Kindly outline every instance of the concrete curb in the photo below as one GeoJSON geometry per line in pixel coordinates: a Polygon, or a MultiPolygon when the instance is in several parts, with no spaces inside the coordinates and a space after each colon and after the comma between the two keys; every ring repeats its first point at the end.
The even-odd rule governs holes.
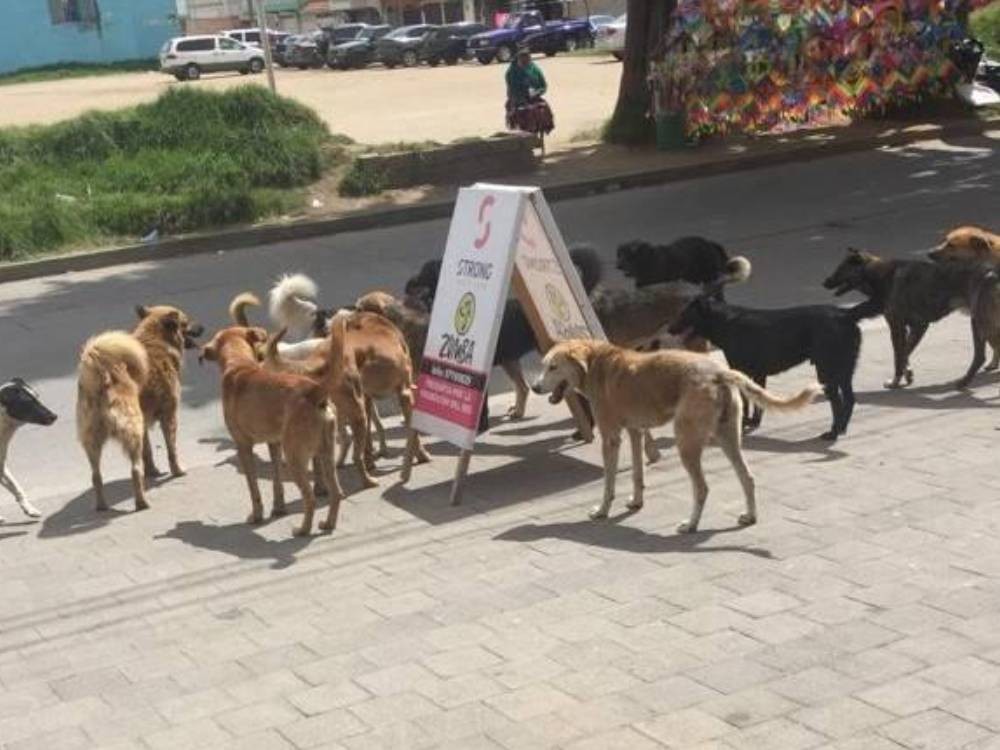
{"type": "MultiPolygon", "coordinates": [[[[0,265],[0,284],[45,276],[213,252],[228,251],[280,242],[346,233],[450,217],[453,206],[453,199],[398,208],[377,209],[343,217],[220,231],[215,233],[166,240],[150,245],[141,244],[106,250],[0,265]]],[[[1000,125],[1000,120],[969,119],[950,122],[934,128],[896,132],[883,136],[862,136],[824,143],[803,141],[791,147],[757,154],[736,155],[711,161],[615,175],[544,186],[548,201],[559,201],[621,190],[652,186],[699,177],[707,177],[824,158],[885,146],[898,146],[933,138],[979,135],[1000,125]]]]}

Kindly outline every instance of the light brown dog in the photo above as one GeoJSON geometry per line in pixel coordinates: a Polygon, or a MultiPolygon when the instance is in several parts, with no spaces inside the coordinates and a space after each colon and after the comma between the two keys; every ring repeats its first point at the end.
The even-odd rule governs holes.
{"type": "Polygon", "coordinates": [[[791,398],[777,397],[737,371],[731,370],[703,354],[673,350],[642,354],[599,341],[577,340],[556,344],[543,358],[543,369],[533,387],[537,393],[551,393],[550,402],[558,403],[570,388],[584,394],[593,406],[596,424],[601,434],[605,481],[603,501],[591,510],[591,518],[607,518],[614,497],[622,430],[628,431],[632,453],[633,495],[627,507],[637,511],[644,504],[643,431],[674,419],[678,453],[692,483],[694,502],[690,518],[678,526],[679,533],[696,532],[708,493],[701,463],[702,452],[714,436],[734,469],[745,493],[746,512],[739,517],[740,526],[753,525],[757,518],[754,480],[741,453],[742,394],[763,408],[787,411],[804,408],[820,390],[818,386],[808,388],[791,398]]]}
{"type": "MultiPolygon", "coordinates": [[[[333,445],[337,419],[329,395],[329,384],[296,374],[270,371],[261,365],[257,357],[257,347],[267,341],[267,333],[263,329],[238,327],[223,328],[202,350],[202,357],[217,362],[222,372],[222,400],[225,423],[236,446],[240,464],[247,481],[252,508],[248,523],[263,522],[263,505],[258,485],[253,447],[261,442],[268,445],[274,475],[272,517],[282,516],[286,513],[281,471],[283,457],[293,480],[302,494],[304,509],[302,524],[292,532],[298,536],[311,534],[316,501],[309,479],[309,464],[316,460],[330,495],[328,516],[320,525],[321,530],[332,531],[335,527],[343,495],[333,465],[333,445]]],[[[337,352],[331,352],[331,378],[336,376],[337,352]]]]}
{"type": "Polygon", "coordinates": [[[144,492],[144,477],[159,475],[153,460],[148,430],[159,421],[166,445],[171,473],[176,477],[185,474],[177,455],[177,415],[180,403],[181,374],[184,350],[195,346],[194,339],[202,334],[203,329],[178,308],[167,306],[137,307],[140,321],[131,334],[119,331],[108,332],[90,339],[85,345],[80,357],[77,410],[78,437],[90,461],[97,510],[107,509],[100,467],[101,454],[108,439],[114,439],[121,443],[132,465],[132,477],[136,510],[148,508],[144,492]]]}
{"type": "Polygon", "coordinates": [[[982,228],[971,226],[963,226],[950,231],[942,244],[928,254],[932,259],[937,261],[954,260],[982,262],[1000,266],[1000,236],[982,228]]]}

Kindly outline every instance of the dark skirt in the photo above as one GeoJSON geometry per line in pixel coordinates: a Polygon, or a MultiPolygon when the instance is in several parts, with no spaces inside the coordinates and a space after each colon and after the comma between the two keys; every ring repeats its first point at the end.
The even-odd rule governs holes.
{"type": "Polygon", "coordinates": [[[554,128],[554,119],[552,111],[546,101],[540,97],[529,102],[516,105],[508,101],[506,107],[506,123],[508,129],[521,131],[539,135],[549,134],[554,128]]]}

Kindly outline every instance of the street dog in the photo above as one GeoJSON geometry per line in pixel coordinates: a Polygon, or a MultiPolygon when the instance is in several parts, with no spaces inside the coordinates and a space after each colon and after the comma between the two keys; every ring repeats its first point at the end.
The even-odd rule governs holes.
{"type": "Polygon", "coordinates": [[[193,322],[181,309],[169,306],[139,306],[135,309],[140,321],[133,332],[111,331],[92,338],[84,345],[79,362],[77,413],[78,438],[90,462],[97,510],[107,510],[100,467],[101,454],[108,439],[113,439],[121,444],[132,466],[131,473],[136,511],[148,508],[144,490],[144,479],[161,474],[154,463],[148,430],[159,421],[166,446],[171,474],[176,477],[185,475],[177,454],[177,429],[184,350],[197,347],[195,340],[203,334],[203,326],[193,322]]]}
{"type": "MultiPolygon", "coordinates": [[[[322,531],[332,531],[335,527],[343,494],[333,464],[333,456],[337,417],[330,398],[330,385],[301,375],[268,370],[258,361],[257,346],[267,343],[268,335],[263,329],[236,326],[222,329],[202,349],[202,359],[218,363],[222,376],[222,401],[224,420],[236,448],[239,462],[247,481],[251,502],[251,512],[246,521],[252,525],[264,521],[264,510],[257,479],[254,445],[267,443],[274,475],[272,518],[287,514],[281,475],[283,459],[303,498],[304,510],[301,525],[293,529],[294,536],[305,536],[311,533],[317,500],[309,481],[309,464],[314,461],[321,469],[324,483],[330,494],[327,518],[319,524],[322,531]]],[[[336,379],[343,362],[342,351],[331,345],[328,362],[328,378],[336,379]]]]}
{"type": "Polygon", "coordinates": [[[701,286],[706,290],[710,289],[721,298],[724,285],[744,282],[749,278],[752,268],[750,262],[743,256],[730,257],[727,251],[719,244],[700,237],[683,237],[667,245],[656,245],[640,240],[629,241],[617,248],[617,268],[634,281],[636,288],[667,282],[682,281],[701,286]]]}
{"type": "MultiPolygon", "coordinates": [[[[269,311],[271,319],[280,328],[285,328],[293,338],[306,338],[315,336],[316,322],[320,308],[317,301],[318,290],[314,281],[303,273],[282,275],[269,291],[269,311]]],[[[319,336],[326,336],[324,330],[319,336]]]]}
{"type": "Polygon", "coordinates": [[[894,389],[911,385],[914,378],[910,358],[931,324],[958,310],[971,310],[983,283],[989,283],[988,268],[974,263],[889,259],[851,248],[844,259],[822,285],[839,296],[855,290],[868,297],[872,303],[880,308],[889,326],[894,358],[893,378],[885,383],[886,388],[894,389]]]}
{"type": "MultiPolygon", "coordinates": [[[[403,467],[411,467],[413,462],[426,463],[430,460],[417,435],[410,427],[413,407],[413,381],[408,348],[402,334],[390,321],[375,313],[339,311],[331,320],[331,343],[333,338],[333,326],[339,322],[338,334],[344,337],[339,345],[345,361],[339,374],[331,380],[332,394],[339,411],[343,409],[352,424],[355,463],[367,470],[361,474],[366,486],[374,486],[378,483],[366,472],[373,469],[374,459],[372,443],[365,416],[373,414],[375,400],[394,397],[398,400],[408,438],[403,467]]],[[[277,369],[286,369],[288,365],[274,346],[269,346],[264,361],[277,369]]],[[[343,464],[352,441],[344,436],[337,464],[343,464]]],[[[382,444],[381,454],[386,453],[383,433],[380,437],[382,444]]]]}
{"type": "Polygon", "coordinates": [[[602,501],[590,513],[591,519],[607,518],[614,498],[622,430],[628,432],[632,454],[633,494],[627,508],[638,511],[644,504],[643,432],[673,420],[679,457],[693,485],[693,505],[690,517],[676,528],[683,534],[697,531],[708,493],[701,463],[702,453],[713,437],[717,440],[742,485],[747,510],[738,518],[741,527],[757,523],[755,484],[741,451],[742,394],[757,405],[779,411],[799,410],[810,403],[820,388],[808,387],[793,397],[783,398],[770,393],[736,370],[729,370],[706,355],[683,351],[635,352],[603,342],[576,340],[555,344],[544,357],[541,372],[533,387],[537,394],[550,393],[550,403],[558,403],[571,389],[583,393],[592,405],[601,436],[604,471],[604,493],[602,501]]]}
{"type": "Polygon", "coordinates": [[[979,227],[963,226],[950,231],[943,242],[928,255],[931,259],[937,261],[963,261],[983,263],[1000,266],[1000,236],[979,227]]]}
{"type": "MultiPolygon", "coordinates": [[[[853,380],[861,345],[860,319],[881,315],[881,306],[865,302],[847,310],[827,304],[770,310],[754,309],[729,305],[706,294],[693,300],[670,327],[670,333],[683,337],[694,334],[703,337],[723,351],[730,368],[745,373],[759,386],[766,387],[766,377],[781,373],[808,360],[814,364],[818,379],[829,399],[833,421],[830,429],[819,437],[832,442],[846,432],[855,404],[853,380]]],[[[744,427],[749,431],[758,427],[762,418],[761,407],[755,403],[751,414],[745,415],[744,427]]]]}
{"type": "MultiPolygon", "coordinates": [[[[57,419],[56,415],[44,405],[36,391],[21,378],[14,378],[0,385],[0,483],[14,498],[23,513],[30,518],[37,518],[41,516],[40,512],[27,498],[24,491],[11,472],[7,464],[7,458],[12,440],[18,429],[27,424],[46,426],[53,424],[57,419]]],[[[0,515],[0,525],[5,521],[0,515]]]]}

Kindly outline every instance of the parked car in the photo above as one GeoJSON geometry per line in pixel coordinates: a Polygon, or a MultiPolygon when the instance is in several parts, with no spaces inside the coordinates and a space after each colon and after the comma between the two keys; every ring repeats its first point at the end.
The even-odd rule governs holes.
{"type": "Polygon", "coordinates": [[[420,52],[420,58],[432,66],[437,66],[442,61],[449,65],[455,65],[459,60],[469,58],[468,43],[470,37],[487,31],[488,27],[482,24],[471,22],[461,22],[443,26],[428,34],[420,52]]]}
{"type": "Polygon", "coordinates": [[[600,29],[613,24],[616,20],[615,16],[605,15],[593,15],[589,18],[592,34],[596,38],[600,29]]]}
{"type": "Polygon", "coordinates": [[[294,44],[299,36],[288,34],[276,40],[272,47],[272,56],[274,63],[285,68],[289,65],[287,58],[288,49],[291,44],[294,44]]]}
{"type": "MultiPolygon", "coordinates": [[[[245,28],[243,29],[233,29],[220,32],[221,35],[230,37],[248,46],[261,48],[261,33],[259,28],[245,28]]],[[[277,42],[291,35],[287,32],[277,31],[268,29],[268,35],[271,41],[272,51],[277,42]]]]}
{"type": "Polygon", "coordinates": [[[596,37],[596,47],[611,53],[617,60],[624,60],[625,42],[625,34],[627,23],[627,16],[624,14],[610,24],[600,29],[596,37]]]}
{"type": "Polygon", "coordinates": [[[353,68],[363,68],[376,61],[376,45],[379,40],[393,29],[388,24],[378,26],[369,26],[362,30],[356,39],[335,45],[330,47],[327,57],[327,63],[330,67],[345,70],[353,68]]]}
{"type": "Polygon", "coordinates": [[[415,66],[419,63],[423,45],[427,36],[440,27],[432,25],[413,25],[399,28],[391,32],[379,40],[376,45],[378,59],[388,68],[394,68],[400,65],[411,67],[415,66]]]}
{"type": "Polygon", "coordinates": [[[324,57],[328,52],[329,48],[351,41],[359,39],[365,30],[371,28],[370,24],[360,23],[348,23],[337,26],[324,27],[319,31],[323,34],[327,49],[324,49],[324,57]]]}
{"type": "Polygon", "coordinates": [[[258,48],[248,47],[229,37],[218,35],[202,35],[172,38],[161,47],[160,57],[161,70],[175,77],[179,81],[199,79],[203,72],[235,71],[244,74],[261,72],[265,65],[262,51],[258,48]]]}
{"type": "Polygon", "coordinates": [[[310,34],[298,36],[288,43],[285,52],[285,66],[290,67],[296,67],[302,70],[323,67],[326,61],[325,56],[328,44],[323,32],[318,31],[310,34]]]}
{"type": "Polygon", "coordinates": [[[563,19],[559,21],[549,21],[546,27],[557,28],[562,34],[564,42],[563,47],[565,51],[572,52],[579,48],[593,47],[594,41],[593,27],[589,18],[575,18],[571,19],[563,19]]]}
{"type": "Polygon", "coordinates": [[[510,15],[501,28],[474,35],[469,40],[469,50],[481,64],[489,64],[495,59],[502,63],[508,62],[514,57],[519,46],[526,45],[531,52],[541,52],[551,56],[566,49],[564,36],[561,29],[562,21],[545,22],[539,11],[529,11],[510,15]]]}

